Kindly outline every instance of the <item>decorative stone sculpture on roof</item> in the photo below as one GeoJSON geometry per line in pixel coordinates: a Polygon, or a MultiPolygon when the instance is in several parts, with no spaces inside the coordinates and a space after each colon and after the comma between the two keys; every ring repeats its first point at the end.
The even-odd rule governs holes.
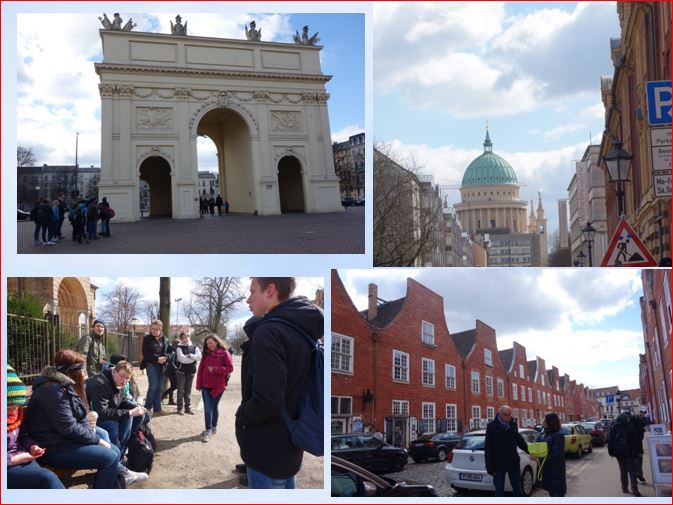
{"type": "Polygon", "coordinates": [[[309,37],[308,34],[309,30],[309,26],[307,25],[303,27],[303,31],[301,35],[299,33],[297,29],[293,37],[293,41],[294,39],[295,44],[306,45],[316,45],[319,40],[317,31],[313,36],[309,37]]]}
{"type": "Polygon", "coordinates": [[[171,21],[171,35],[186,36],[187,34],[187,22],[185,22],[183,26],[181,19],[182,19],[180,15],[177,15],[175,19],[175,24],[171,21]]]}
{"type": "Polygon", "coordinates": [[[261,27],[258,31],[256,28],[256,22],[251,20],[249,30],[247,24],[245,26],[245,32],[247,40],[254,41],[261,41],[262,32],[261,27]]]}
{"type": "Polygon", "coordinates": [[[105,29],[109,30],[126,31],[131,31],[138,25],[133,22],[131,17],[122,27],[123,20],[118,12],[113,14],[113,19],[111,22],[105,13],[104,13],[102,17],[99,16],[98,18],[105,29]]]}

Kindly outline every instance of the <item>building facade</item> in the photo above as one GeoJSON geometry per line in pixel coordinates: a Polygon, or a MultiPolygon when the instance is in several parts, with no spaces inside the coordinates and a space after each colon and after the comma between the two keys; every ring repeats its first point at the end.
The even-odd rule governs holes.
{"type": "Polygon", "coordinates": [[[340,192],[341,198],[351,197],[359,201],[365,200],[365,133],[360,133],[349,137],[345,142],[334,142],[332,145],[336,174],[339,180],[340,192]]]}
{"type": "Polygon", "coordinates": [[[98,184],[100,177],[100,168],[92,166],[88,167],[83,167],[75,165],[51,165],[45,164],[41,166],[29,166],[17,167],[17,206],[23,210],[29,210],[40,198],[46,198],[51,201],[57,198],[61,193],[65,193],[67,202],[74,202],[79,198],[98,198],[98,184]]]}
{"type": "Polygon", "coordinates": [[[568,199],[561,199],[557,201],[558,212],[559,228],[559,248],[564,249],[569,247],[568,213],[568,199]]]}

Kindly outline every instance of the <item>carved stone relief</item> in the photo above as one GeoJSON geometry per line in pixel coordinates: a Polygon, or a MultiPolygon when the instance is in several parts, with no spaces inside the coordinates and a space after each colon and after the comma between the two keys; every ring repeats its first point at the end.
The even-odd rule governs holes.
{"type": "Polygon", "coordinates": [[[173,111],[171,108],[155,107],[136,107],[136,125],[140,128],[173,128],[173,111]]]}
{"type": "Polygon", "coordinates": [[[301,113],[297,111],[271,111],[272,131],[301,131],[302,129],[301,113]]]}

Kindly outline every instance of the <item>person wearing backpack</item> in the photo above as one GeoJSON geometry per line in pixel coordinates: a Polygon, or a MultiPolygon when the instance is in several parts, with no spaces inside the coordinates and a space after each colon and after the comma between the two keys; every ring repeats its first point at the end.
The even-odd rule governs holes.
{"type": "Polygon", "coordinates": [[[289,429],[283,417],[284,409],[292,420],[297,418],[301,399],[308,381],[313,357],[313,348],[307,342],[305,334],[317,344],[323,333],[323,312],[305,297],[292,295],[296,286],[295,277],[278,278],[252,277],[247,302],[253,314],[262,318],[246,328],[250,339],[244,350],[241,372],[242,392],[242,401],[236,413],[236,434],[241,456],[246,466],[249,487],[255,489],[294,489],[295,477],[301,466],[304,450],[293,443],[289,429]]]}
{"type": "Polygon", "coordinates": [[[107,197],[103,197],[101,202],[98,207],[99,209],[99,215],[101,222],[101,231],[100,236],[110,238],[110,230],[109,223],[112,216],[111,215],[110,206],[107,200],[107,197]]]}
{"type": "Polygon", "coordinates": [[[623,493],[629,494],[628,484],[630,480],[632,494],[637,497],[641,496],[638,490],[637,471],[637,465],[639,450],[643,450],[640,441],[639,434],[631,421],[628,411],[625,410],[617,416],[610,429],[608,441],[608,452],[611,457],[616,457],[619,465],[621,485],[623,493]]]}
{"type": "Polygon", "coordinates": [[[228,384],[228,378],[233,370],[233,361],[222,340],[216,334],[211,333],[204,339],[202,359],[199,364],[196,379],[196,389],[202,392],[204,411],[205,429],[201,434],[201,439],[205,444],[216,433],[219,414],[218,406],[222,396],[228,384]]]}
{"type": "Polygon", "coordinates": [[[201,359],[201,352],[198,346],[192,344],[191,340],[188,333],[183,331],[179,336],[180,342],[176,350],[176,357],[178,364],[176,372],[177,390],[177,415],[183,415],[183,406],[184,408],[184,414],[195,415],[191,408],[191,394],[193,381],[197,368],[197,364],[201,359]]]}

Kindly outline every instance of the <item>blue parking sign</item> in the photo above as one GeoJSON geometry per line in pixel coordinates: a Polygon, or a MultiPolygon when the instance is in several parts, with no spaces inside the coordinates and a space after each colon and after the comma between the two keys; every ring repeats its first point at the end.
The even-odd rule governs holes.
{"type": "Polygon", "coordinates": [[[647,93],[648,115],[648,121],[651,126],[660,125],[671,125],[672,114],[671,110],[672,102],[671,79],[666,81],[651,81],[646,84],[647,93]]]}
{"type": "Polygon", "coordinates": [[[614,403],[614,396],[609,394],[605,397],[607,405],[608,404],[610,404],[614,403]]]}

